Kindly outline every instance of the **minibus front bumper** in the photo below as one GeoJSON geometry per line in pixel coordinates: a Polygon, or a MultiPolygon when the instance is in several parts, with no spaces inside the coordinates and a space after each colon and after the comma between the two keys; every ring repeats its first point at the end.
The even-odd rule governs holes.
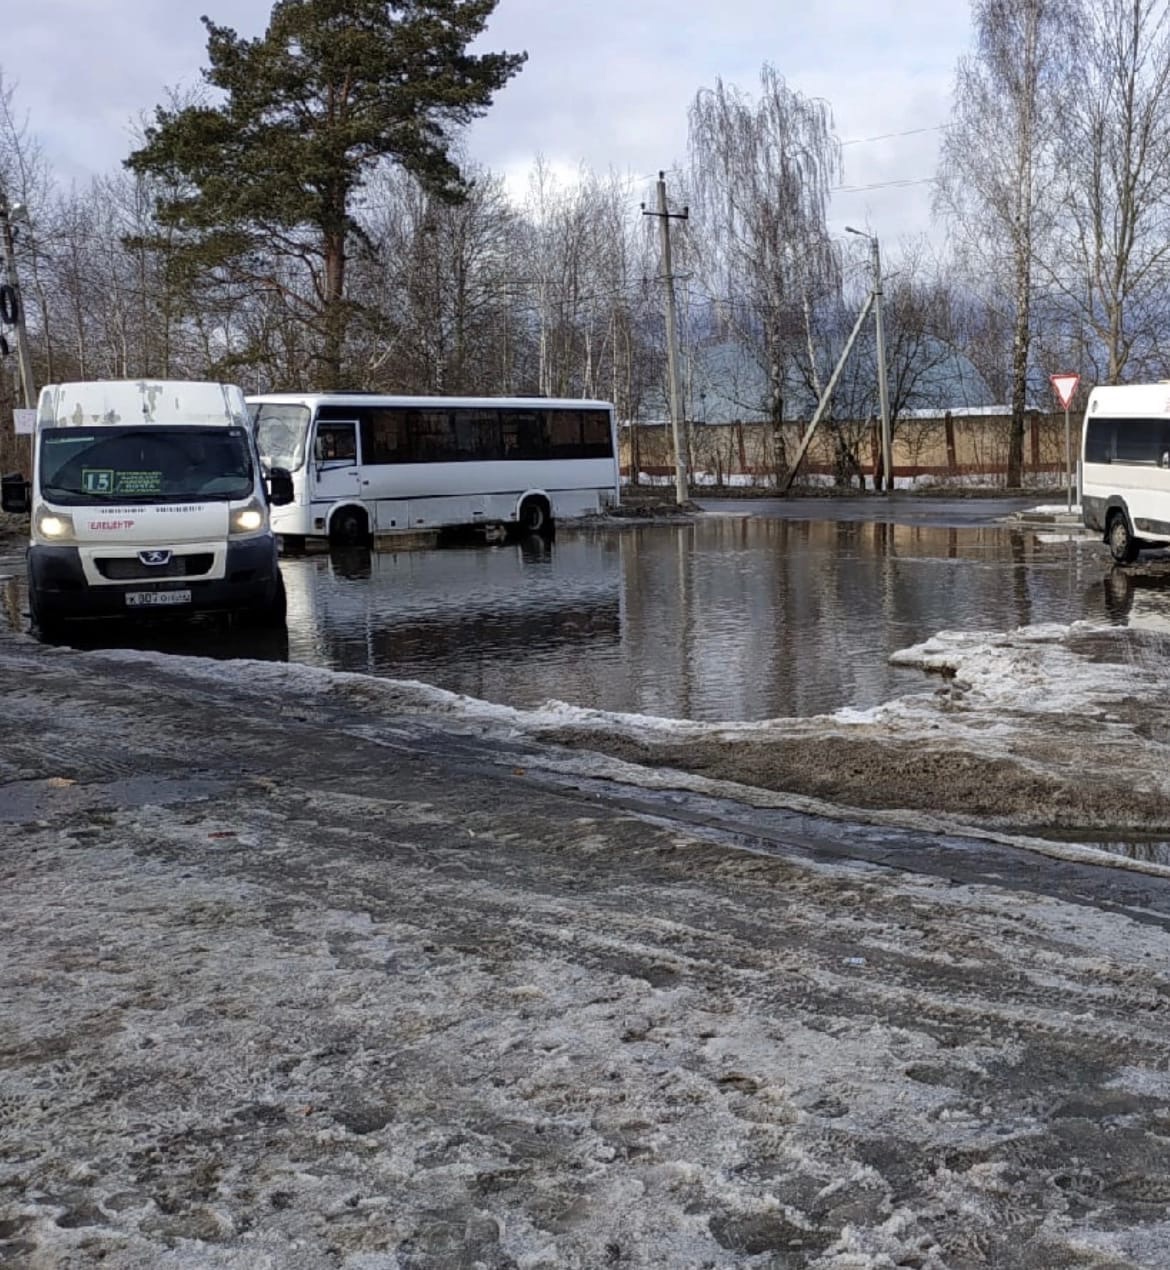
{"type": "Polygon", "coordinates": [[[78,547],[32,544],[27,552],[30,601],[37,618],[41,623],[94,618],[131,618],[213,612],[264,612],[277,603],[280,593],[280,579],[275,536],[268,534],[227,543],[222,577],[144,576],[93,584],[87,576],[78,547]]]}

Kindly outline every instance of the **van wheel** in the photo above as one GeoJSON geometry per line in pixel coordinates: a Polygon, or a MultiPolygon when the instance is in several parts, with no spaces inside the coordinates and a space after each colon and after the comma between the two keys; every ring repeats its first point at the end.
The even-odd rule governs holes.
{"type": "Polygon", "coordinates": [[[287,617],[287,595],[283,578],[278,571],[275,593],[272,601],[268,608],[261,613],[260,620],[261,627],[275,629],[285,626],[287,617]]]}
{"type": "Polygon", "coordinates": [[[43,642],[52,643],[60,643],[64,639],[65,631],[65,622],[59,618],[49,617],[44,614],[37,602],[35,592],[30,592],[29,598],[30,616],[30,632],[43,642]]]}
{"type": "Polygon", "coordinates": [[[1114,511],[1111,516],[1107,530],[1106,538],[1112,558],[1119,564],[1130,564],[1136,560],[1139,552],[1139,542],[1130,532],[1126,517],[1121,511],[1114,511]]]}
{"type": "Polygon", "coordinates": [[[521,505],[518,519],[521,530],[526,533],[538,534],[544,537],[550,537],[553,530],[553,523],[549,506],[545,499],[533,497],[525,500],[521,505]]]}
{"type": "Polygon", "coordinates": [[[367,545],[369,538],[369,523],[365,513],[355,508],[344,508],[333,517],[330,526],[330,542],[336,545],[350,546],[367,545]]]}

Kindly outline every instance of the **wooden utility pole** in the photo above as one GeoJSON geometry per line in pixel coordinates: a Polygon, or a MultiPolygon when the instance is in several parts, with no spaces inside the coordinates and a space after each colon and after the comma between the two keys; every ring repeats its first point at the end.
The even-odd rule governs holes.
{"type": "Polygon", "coordinates": [[[688,484],[685,453],[681,441],[680,431],[681,411],[677,353],[677,330],[670,236],[670,220],[675,219],[688,220],[690,209],[685,207],[681,213],[671,213],[667,209],[665,174],[660,170],[657,183],[657,211],[648,211],[642,203],[642,214],[658,217],[660,225],[663,277],[665,288],[666,330],[671,424],[675,457],[676,495],[679,505],[686,503],[688,496],[688,484]]]}

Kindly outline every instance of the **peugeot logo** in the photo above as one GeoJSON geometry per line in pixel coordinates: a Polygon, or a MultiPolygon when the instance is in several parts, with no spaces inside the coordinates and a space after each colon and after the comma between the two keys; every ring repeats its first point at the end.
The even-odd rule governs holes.
{"type": "Polygon", "coordinates": [[[173,553],[169,550],[144,550],[137,554],[141,563],[146,566],[164,566],[170,563],[173,553]]]}

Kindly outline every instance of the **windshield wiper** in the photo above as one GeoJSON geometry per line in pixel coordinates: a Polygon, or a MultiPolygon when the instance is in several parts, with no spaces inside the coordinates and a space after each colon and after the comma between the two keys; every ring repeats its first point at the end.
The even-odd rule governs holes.
{"type": "Polygon", "coordinates": [[[108,496],[52,483],[44,483],[41,487],[41,492],[47,496],[57,495],[74,499],[84,499],[88,501],[105,501],[108,496]]]}

